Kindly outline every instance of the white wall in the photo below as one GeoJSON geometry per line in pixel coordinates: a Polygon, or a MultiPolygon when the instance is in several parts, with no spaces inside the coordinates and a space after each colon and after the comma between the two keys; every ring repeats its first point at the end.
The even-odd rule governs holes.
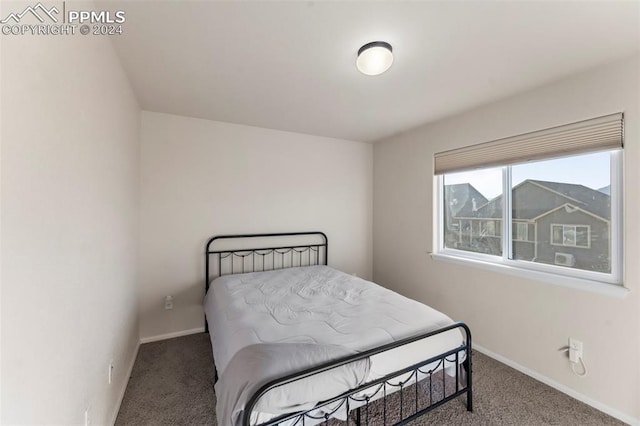
{"type": "Polygon", "coordinates": [[[319,230],[326,232],[329,240],[329,264],[342,270],[371,278],[371,263],[373,148],[368,144],[143,111],[142,116],[141,159],[141,252],[140,334],[143,339],[203,327],[204,265],[204,244],[210,236],[221,234],[319,230]],[[174,296],[174,310],[164,310],[164,299],[168,294],[174,296]]]}
{"type": "Polygon", "coordinates": [[[107,36],[2,36],[1,120],[2,277],[2,384],[2,424],[84,424],[84,411],[89,406],[92,424],[108,424],[113,421],[138,344],[137,254],[139,175],[139,108],[107,36]],[[109,362],[115,362],[114,384],[107,384],[109,362]]]}
{"type": "Polygon", "coordinates": [[[535,90],[444,120],[415,129],[374,144],[374,279],[381,284],[433,306],[454,318],[468,323],[478,344],[610,408],[626,420],[640,418],[640,261],[640,194],[637,186],[640,181],[640,83],[639,58],[635,57],[587,72],[535,90]],[[626,123],[625,174],[625,236],[626,264],[625,285],[632,291],[622,300],[479,269],[432,260],[427,253],[432,250],[433,232],[432,226],[433,154],[439,151],[473,144],[607,114],[624,110],[626,123]],[[582,379],[573,374],[566,358],[558,349],[566,344],[569,336],[581,339],[585,346],[585,360],[589,368],[589,377],[582,379]]]}

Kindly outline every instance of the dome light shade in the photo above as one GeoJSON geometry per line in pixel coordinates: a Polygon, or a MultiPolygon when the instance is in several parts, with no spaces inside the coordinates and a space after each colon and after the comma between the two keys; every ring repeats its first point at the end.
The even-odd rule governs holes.
{"type": "Polygon", "coordinates": [[[359,49],[356,64],[359,71],[366,75],[378,75],[389,69],[393,62],[393,58],[392,47],[389,43],[381,41],[374,41],[366,44],[359,49]]]}

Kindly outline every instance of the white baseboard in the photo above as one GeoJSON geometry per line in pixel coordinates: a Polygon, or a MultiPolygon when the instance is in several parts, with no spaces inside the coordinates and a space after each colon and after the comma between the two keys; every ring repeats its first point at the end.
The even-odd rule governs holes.
{"type": "Polygon", "coordinates": [[[140,342],[136,343],[136,348],[125,377],[125,379],[118,399],[116,405],[110,424],[115,425],[126,390],[135,364],[140,346],[140,342]]]}
{"type": "Polygon", "coordinates": [[[498,361],[510,367],[547,385],[552,387],[561,392],[617,419],[630,425],[636,426],[640,426],[640,420],[621,412],[602,403],[592,399],[584,395],[543,375],[519,364],[505,357],[474,343],[472,343],[473,349],[477,350],[485,355],[498,361]]]}
{"type": "Polygon", "coordinates": [[[147,343],[169,339],[177,337],[180,337],[193,334],[201,333],[205,331],[205,327],[200,327],[188,330],[184,330],[176,332],[159,335],[146,337],[140,339],[141,344],[147,343]]]}

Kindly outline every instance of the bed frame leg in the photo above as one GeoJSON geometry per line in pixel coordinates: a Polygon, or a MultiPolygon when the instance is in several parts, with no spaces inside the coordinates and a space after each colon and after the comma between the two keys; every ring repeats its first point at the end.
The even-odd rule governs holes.
{"type": "Polygon", "coordinates": [[[465,371],[466,375],[467,395],[467,411],[472,412],[473,410],[473,403],[472,380],[472,368],[471,355],[471,351],[468,351],[466,359],[463,363],[463,367],[465,371]]]}
{"type": "Polygon", "coordinates": [[[359,406],[356,410],[356,417],[355,422],[356,426],[361,426],[361,409],[359,406]]]}

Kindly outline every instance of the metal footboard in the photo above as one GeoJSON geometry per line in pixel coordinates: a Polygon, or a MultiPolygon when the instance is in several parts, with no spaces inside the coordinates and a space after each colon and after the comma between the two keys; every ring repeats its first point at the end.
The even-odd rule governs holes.
{"type": "Polygon", "coordinates": [[[271,390],[327,371],[354,362],[424,339],[455,329],[463,329],[466,341],[460,346],[357,387],[318,404],[310,410],[284,414],[260,424],[259,426],[283,425],[292,426],[302,426],[319,423],[328,424],[333,415],[344,409],[348,415],[346,424],[365,425],[373,424],[370,420],[370,408],[376,403],[378,413],[382,404],[382,414],[377,416],[374,424],[391,425],[404,425],[445,403],[466,394],[466,406],[468,411],[473,411],[471,333],[469,328],[465,323],[460,322],[431,332],[418,335],[333,361],[276,379],[262,386],[250,399],[245,408],[243,416],[243,426],[251,426],[251,415],[260,398],[271,390]],[[447,393],[446,375],[444,371],[445,363],[455,363],[455,389],[447,393]],[[438,372],[442,370],[442,398],[434,398],[434,379],[438,372]],[[389,398],[396,398],[400,405],[399,416],[388,416],[389,398]],[[424,395],[421,402],[419,385],[428,380],[429,398],[424,395]],[[459,362],[461,352],[466,356],[461,366],[459,362]],[[409,397],[413,398],[415,404],[407,403],[409,397]],[[318,414],[323,407],[326,412],[318,414]]]}

